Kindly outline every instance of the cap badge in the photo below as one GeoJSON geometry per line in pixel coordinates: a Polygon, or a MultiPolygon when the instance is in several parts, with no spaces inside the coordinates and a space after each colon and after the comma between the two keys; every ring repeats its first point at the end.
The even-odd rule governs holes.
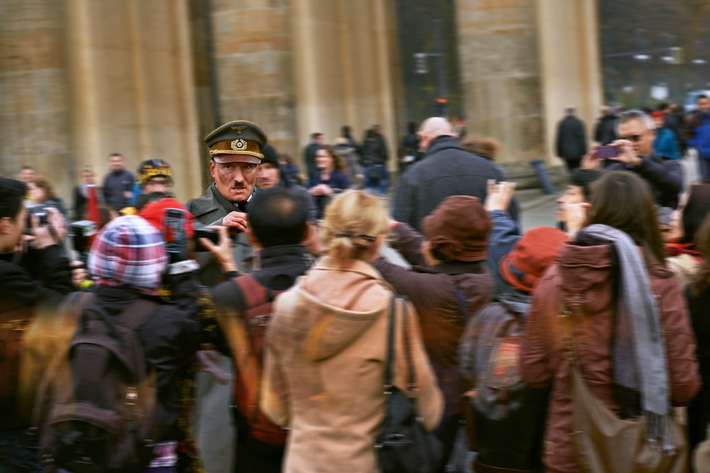
{"type": "Polygon", "coordinates": [[[241,138],[231,142],[231,146],[232,150],[236,151],[240,151],[244,150],[248,147],[247,146],[246,142],[242,139],[241,138]]]}
{"type": "Polygon", "coordinates": [[[249,127],[245,125],[239,125],[231,127],[234,131],[236,131],[238,135],[241,135],[243,130],[247,129],[249,127]]]}

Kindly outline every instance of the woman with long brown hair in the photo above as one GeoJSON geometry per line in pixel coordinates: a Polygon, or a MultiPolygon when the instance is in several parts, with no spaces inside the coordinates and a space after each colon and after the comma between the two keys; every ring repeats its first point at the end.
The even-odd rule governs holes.
{"type": "Polygon", "coordinates": [[[62,201],[57,195],[51,183],[45,177],[36,177],[34,182],[30,189],[30,194],[32,201],[39,205],[55,208],[65,215],[65,212],[62,201]]]}
{"type": "Polygon", "coordinates": [[[346,173],[345,167],[340,157],[333,147],[325,145],[318,148],[315,155],[317,171],[316,175],[310,184],[309,192],[314,198],[317,208],[317,218],[322,219],[326,207],[334,195],[347,190],[350,186],[350,179],[346,173]]]}
{"type": "MultiPolygon", "coordinates": [[[[570,473],[579,471],[572,438],[573,423],[570,378],[571,366],[567,357],[565,333],[571,326],[572,341],[583,380],[589,391],[619,418],[636,418],[643,415],[647,420],[645,436],[664,448],[671,448],[666,417],[672,406],[687,405],[699,388],[695,347],[683,294],[671,271],[664,266],[664,248],[657,222],[653,198],[647,184],[633,173],[620,171],[606,173],[592,185],[592,197],[586,226],[577,235],[575,240],[565,244],[558,260],[536,287],[525,332],[521,358],[523,380],[533,387],[551,387],[546,427],[543,461],[548,472],[570,473]],[[569,317],[559,317],[564,311],[569,317]]],[[[632,448],[621,444],[618,448],[632,448]]]]}

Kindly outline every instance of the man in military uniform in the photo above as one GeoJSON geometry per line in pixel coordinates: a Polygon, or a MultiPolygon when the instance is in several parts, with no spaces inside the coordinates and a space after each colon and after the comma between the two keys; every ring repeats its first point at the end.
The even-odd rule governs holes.
{"type": "MultiPolygon", "coordinates": [[[[238,120],[222,125],[205,137],[204,142],[210,149],[210,174],[214,181],[200,197],[189,202],[187,208],[198,222],[210,226],[226,226],[233,238],[234,259],[239,272],[250,272],[252,250],[245,231],[247,224],[246,212],[248,203],[253,195],[267,137],[259,127],[248,121],[238,120]]],[[[196,437],[205,468],[208,473],[233,471],[235,441],[230,409],[232,382],[222,383],[205,373],[199,373],[197,379],[195,418],[196,437]]],[[[219,266],[210,252],[200,252],[195,256],[200,265],[200,279],[206,285],[213,286],[226,277],[235,277],[236,273],[222,275],[219,266]]],[[[211,363],[228,373],[233,372],[230,359],[216,352],[210,352],[211,363]]]]}
{"type": "MultiPolygon", "coordinates": [[[[246,215],[247,205],[253,194],[267,138],[262,129],[249,121],[238,120],[224,124],[205,137],[204,142],[210,149],[210,174],[214,181],[202,196],[189,202],[187,207],[196,220],[206,225],[226,226],[233,237],[235,261],[239,272],[250,272],[252,251],[245,233],[247,222],[246,215]]],[[[206,252],[197,256],[201,266],[201,281],[209,286],[213,286],[221,279],[218,266],[210,254],[206,252]]]]}

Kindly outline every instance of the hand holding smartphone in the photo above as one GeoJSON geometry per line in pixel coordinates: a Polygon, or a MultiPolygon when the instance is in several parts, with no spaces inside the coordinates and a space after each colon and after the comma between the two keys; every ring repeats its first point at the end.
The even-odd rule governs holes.
{"type": "Polygon", "coordinates": [[[607,159],[617,157],[619,154],[619,149],[615,146],[601,146],[596,149],[594,153],[594,157],[598,159],[607,159]]]}

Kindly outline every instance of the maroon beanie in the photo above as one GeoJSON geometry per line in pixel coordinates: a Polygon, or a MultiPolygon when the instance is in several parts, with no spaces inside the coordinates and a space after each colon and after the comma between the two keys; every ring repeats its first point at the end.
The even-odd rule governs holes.
{"type": "Polygon", "coordinates": [[[552,227],[540,226],[527,231],[518,241],[513,250],[500,261],[499,266],[500,273],[504,280],[517,289],[528,293],[532,292],[538,281],[560,253],[564,242],[569,241],[569,236],[560,230],[552,227]]]}
{"type": "Polygon", "coordinates": [[[480,203],[479,199],[471,196],[455,195],[447,198],[431,213],[423,219],[422,225],[424,234],[430,245],[430,249],[445,257],[447,260],[473,262],[485,260],[488,238],[491,227],[490,216],[480,203]]]}

